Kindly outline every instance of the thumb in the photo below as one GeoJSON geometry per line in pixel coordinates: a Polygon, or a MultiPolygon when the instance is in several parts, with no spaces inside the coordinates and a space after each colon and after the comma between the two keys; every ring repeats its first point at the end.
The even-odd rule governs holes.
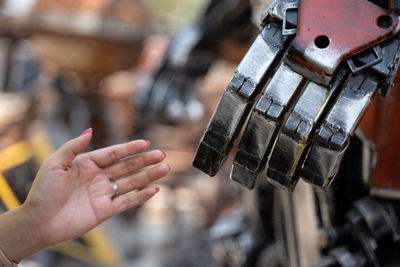
{"type": "Polygon", "coordinates": [[[75,158],[78,155],[84,151],[90,142],[90,141],[92,137],[92,128],[90,128],[85,131],[78,137],[67,142],[54,153],[52,159],[53,160],[57,163],[61,163],[65,166],[70,164],[75,158]]]}

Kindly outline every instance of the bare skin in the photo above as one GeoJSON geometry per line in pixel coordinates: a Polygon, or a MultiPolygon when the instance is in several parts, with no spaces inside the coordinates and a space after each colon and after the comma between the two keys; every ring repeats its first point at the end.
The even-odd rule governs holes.
{"type": "Polygon", "coordinates": [[[8,258],[14,262],[18,262],[24,258],[46,247],[79,237],[109,218],[115,215],[141,204],[148,200],[158,192],[158,188],[147,188],[137,191],[150,183],[163,177],[169,172],[170,168],[166,163],[160,164],[165,158],[165,153],[160,150],[145,152],[150,143],[145,140],[138,140],[123,144],[109,147],[82,154],[92,138],[92,132],[88,131],[87,133],[66,143],[43,163],[39,170],[26,201],[22,206],[0,216],[0,247],[8,258]],[[120,196],[115,197],[112,179],[116,180],[120,196]],[[151,168],[143,168],[157,164],[159,164],[151,168]]]}

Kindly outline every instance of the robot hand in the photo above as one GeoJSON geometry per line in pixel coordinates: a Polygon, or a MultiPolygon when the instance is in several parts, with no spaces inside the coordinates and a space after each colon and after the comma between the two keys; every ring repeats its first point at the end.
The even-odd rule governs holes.
{"type": "MultiPolygon", "coordinates": [[[[163,117],[166,121],[178,123],[186,119],[193,120],[202,118],[203,114],[203,109],[201,104],[195,97],[196,82],[207,74],[209,69],[216,59],[223,56],[224,43],[228,40],[239,45],[243,43],[246,44],[253,39],[253,35],[257,29],[251,24],[251,6],[249,0],[234,0],[228,1],[214,0],[210,0],[199,20],[195,23],[183,30],[173,38],[161,65],[151,79],[149,86],[146,87],[139,104],[145,112],[152,111],[156,113],[158,117],[163,117]]],[[[235,60],[232,57],[227,60],[235,60]]]]}
{"type": "Polygon", "coordinates": [[[332,181],[338,170],[342,157],[357,126],[375,94],[379,89],[384,96],[391,86],[399,65],[400,38],[397,34],[399,29],[399,18],[392,13],[365,0],[345,0],[329,1],[307,0],[276,0],[266,11],[263,16],[263,29],[237,68],[218,105],[201,140],[193,165],[211,176],[215,175],[226,158],[247,119],[248,121],[237,149],[230,178],[249,188],[253,188],[259,175],[267,177],[269,181],[287,188],[292,191],[300,177],[318,187],[326,189],[332,181]]]}
{"type": "Polygon", "coordinates": [[[160,66],[142,91],[139,101],[139,106],[147,112],[150,110],[160,116],[166,121],[177,123],[186,119],[193,120],[201,118],[203,114],[203,108],[200,102],[195,99],[195,89],[197,80],[206,74],[215,57],[212,51],[203,48],[201,42],[204,35],[199,25],[193,25],[182,31],[171,41],[166,54],[160,66]]]}

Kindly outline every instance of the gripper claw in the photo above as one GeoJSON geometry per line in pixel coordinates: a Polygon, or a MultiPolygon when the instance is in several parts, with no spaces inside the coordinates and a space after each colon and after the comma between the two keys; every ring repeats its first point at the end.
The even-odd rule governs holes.
{"type": "Polygon", "coordinates": [[[222,97],[216,109],[200,142],[197,153],[193,162],[193,165],[213,177],[220,168],[231,148],[234,140],[238,135],[254,103],[255,97],[259,94],[263,79],[269,77],[269,73],[273,72],[281,60],[288,45],[289,37],[281,35],[281,26],[277,23],[271,22],[262,32],[257,38],[239,65],[230,83],[225,89],[222,97]]]}
{"type": "MultiPolygon", "coordinates": [[[[272,183],[292,191],[300,178],[320,188],[328,188],[336,174],[351,137],[378,89],[384,96],[392,85],[400,64],[400,37],[398,24],[399,18],[383,9],[365,1],[366,9],[390,20],[392,24],[383,30],[376,28],[376,16],[359,16],[375,26],[367,39],[356,25],[345,25],[352,28],[342,36],[343,29],[324,18],[325,5],[319,5],[321,12],[316,14],[314,6],[301,3],[295,11],[297,15],[290,20],[286,13],[290,6],[293,10],[295,0],[276,0],[265,13],[262,25],[264,28],[236,70],[217,107],[201,140],[193,165],[212,176],[216,174],[232,148],[234,142],[245,125],[233,163],[231,179],[250,189],[256,185],[257,179],[268,180],[272,183]],[[282,35],[282,25],[286,22],[298,28],[296,36],[282,35]],[[325,33],[327,28],[335,30],[326,35],[321,35],[321,28],[325,33]],[[319,17],[321,25],[315,25],[314,17],[319,17]]],[[[340,0],[340,10],[347,11],[355,2],[340,0]]]]}
{"type": "Polygon", "coordinates": [[[271,145],[274,141],[284,116],[290,104],[303,88],[305,79],[300,75],[294,72],[284,63],[282,63],[270,81],[264,89],[262,95],[258,101],[253,111],[239,145],[239,149],[234,160],[231,178],[235,181],[249,188],[253,188],[257,177],[259,173],[262,169],[271,149],[271,145]]]}
{"type": "Polygon", "coordinates": [[[351,136],[354,134],[357,126],[369,105],[378,88],[378,83],[362,73],[352,75],[348,81],[344,88],[341,92],[335,104],[323,122],[312,144],[310,152],[304,164],[301,176],[304,180],[324,189],[328,188],[337,172],[342,158],[347,147],[351,136]]]}
{"type": "Polygon", "coordinates": [[[281,131],[268,163],[267,175],[268,179],[272,180],[276,183],[280,184],[292,191],[298,180],[298,174],[306,155],[307,149],[319,120],[325,108],[330,101],[333,94],[337,87],[331,88],[309,82],[302,94],[296,103],[281,131]]]}

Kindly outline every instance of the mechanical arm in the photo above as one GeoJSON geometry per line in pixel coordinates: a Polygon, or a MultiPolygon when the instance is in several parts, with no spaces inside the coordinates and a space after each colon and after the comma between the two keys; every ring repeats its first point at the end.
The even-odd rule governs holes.
{"type": "MultiPolygon", "coordinates": [[[[276,227],[282,229],[276,236],[282,236],[288,266],[306,266],[301,254],[307,244],[311,243],[311,235],[301,238],[305,217],[315,214],[309,226],[317,228],[320,242],[314,246],[320,260],[312,266],[398,266],[400,246],[400,204],[400,178],[394,168],[385,171],[390,175],[373,175],[375,146],[361,134],[352,139],[362,118],[376,95],[386,96],[388,102],[398,103],[399,87],[396,78],[400,62],[399,1],[338,0],[334,1],[308,0],[275,0],[262,16],[262,30],[238,66],[234,75],[227,86],[200,142],[193,165],[211,176],[216,174],[234,146],[235,139],[239,139],[238,148],[233,163],[231,179],[250,189],[256,188],[258,207],[273,206],[274,214],[268,213],[260,216],[263,222],[273,220],[276,227]],[[262,191],[270,192],[264,181],[288,190],[274,189],[278,196],[272,203],[264,203],[262,191]],[[307,205],[314,206],[313,212],[307,214],[307,205]],[[304,184],[314,185],[310,191],[304,184]]],[[[398,119],[394,118],[388,127],[399,136],[398,119]]],[[[400,160],[398,153],[388,159],[399,164],[400,160]]]]}
{"type": "MultiPolygon", "coordinates": [[[[319,188],[327,189],[337,173],[342,159],[350,140],[373,97],[379,92],[385,96],[392,86],[399,64],[399,17],[392,11],[385,9],[365,0],[355,1],[319,1],[315,0],[285,1],[277,0],[263,14],[263,29],[237,68],[235,74],[225,90],[200,143],[193,165],[211,176],[215,175],[231,150],[234,141],[243,127],[245,128],[233,164],[231,178],[249,188],[253,188],[258,177],[266,177],[270,182],[293,190],[300,177],[319,188]]],[[[397,3],[389,6],[396,9],[397,3]]]]}

